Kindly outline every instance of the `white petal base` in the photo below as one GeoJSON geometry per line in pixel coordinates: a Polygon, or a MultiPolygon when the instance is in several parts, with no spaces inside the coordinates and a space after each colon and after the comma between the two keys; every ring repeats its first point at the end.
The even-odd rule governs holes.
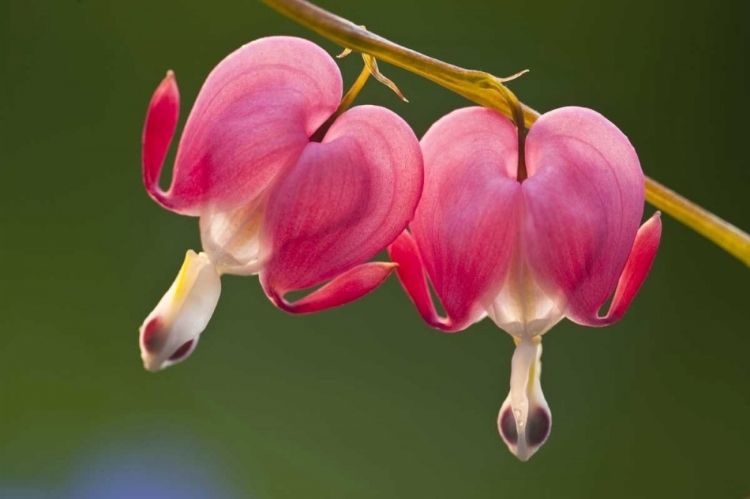
{"type": "Polygon", "coordinates": [[[563,311],[564,307],[560,299],[554,299],[546,294],[538,284],[531,270],[521,256],[517,252],[509,274],[501,291],[486,307],[488,314],[497,326],[518,339],[540,336],[548,331],[564,317],[563,311]]]}
{"type": "Polygon", "coordinates": [[[263,213],[263,203],[259,199],[254,202],[230,212],[220,211],[209,211],[203,214],[200,219],[201,238],[204,249],[216,266],[219,274],[248,275],[257,274],[263,266],[260,257],[260,232],[263,213]]]}

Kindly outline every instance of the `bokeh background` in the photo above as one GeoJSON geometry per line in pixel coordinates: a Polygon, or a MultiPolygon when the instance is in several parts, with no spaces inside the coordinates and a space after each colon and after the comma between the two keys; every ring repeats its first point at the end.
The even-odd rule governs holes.
{"type": "MultiPolygon", "coordinates": [[[[142,369],[137,344],[137,328],[175,277],[186,249],[200,247],[196,221],[161,210],[145,193],[140,178],[140,134],[149,98],[168,68],[175,70],[181,88],[184,119],[205,76],[221,58],[247,41],[270,34],[307,36],[333,54],[341,50],[252,0],[0,0],[0,382],[0,497],[150,497],[144,492],[124,492],[122,483],[149,484],[154,474],[176,487],[153,486],[151,497],[192,497],[177,485],[206,483],[187,487],[197,497],[233,498],[534,497],[707,497],[739,499],[750,495],[750,392],[749,268],[666,216],[662,246],[651,275],[623,321],[599,331],[561,322],[545,339],[543,386],[555,418],[551,439],[529,463],[518,463],[497,435],[495,418],[508,389],[512,340],[487,320],[458,335],[444,335],[423,325],[394,278],[361,302],[306,318],[286,315],[267,302],[255,278],[225,278],[222,300],[195,354],[185,363],[153,376],[142,369]]],[[[510,85],[523,101],[542,111],[573,104],[596,108],[617,124],[636,146],[646,173],[745,229],[750,229],[750,169],[747,165],[749,42],[747,3],[662,1],[320,0],[319,4],[402,44],[454,63],[504,76],[528,67],[532,72],[510,85]]],[[[420,135],[440,116],[469,102],[407,72],[382,63],[381,68],[412,101],[405,105],[381,85],[370,83],[357,100],[396,109],[420,135]]],[[[347,86],[361,69],[355,55],[340,62],[347,86]]]]}

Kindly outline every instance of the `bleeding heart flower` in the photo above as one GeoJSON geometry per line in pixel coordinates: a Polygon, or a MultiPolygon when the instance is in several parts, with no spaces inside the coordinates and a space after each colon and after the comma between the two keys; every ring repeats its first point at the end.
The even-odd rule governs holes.
{"type": "Polygon", "coordinates": [[[644,203],[645,181],[636,153],[624,134],[603,116],[589,109],[570,107],[546,113],[531,127],[525,142],[525,165],[528,177],[519,181],[519,144],[517,130],[509,120],[489,108],[463,108],[444,117],[432,126],[421,142],[425,163],[425,187],[411,227],[411,234],[405,231],[389,249],[392,260],[399,264],[397,275],[425,321],[435,328],[451,332],[462,330],[488,315],[501,328],[513,336],[517,346],[512,361],[510,392],[499,414],[498,428],[509,449],[522,460],[528,459],[545,441],[551,428],[551,415],[540,386],[541,336],[564,317],[584,326],[604,326],[619,321],[641,286],[655,257],[661,234],[660,216],[656,213],[639,229],[644,203]],[[429,294],[425,272],[448,316],[439,317],[429,294]],[[606,315],[597,314],[614,290],[614,297],[606,315]]]}
{"type": "Polygon", "coordinates": [[[170,72],[152,97],[143,134],[143,179],[148,192],[160,205],[177,213],[199,217],[204,253],[189,252],[177,279],[140,329],[140,343],[145,369],[155,371],[184,359],[192,352],[220,297],[220,274],[259,275],[263,289],[276,306],[293,313],[313,312],[349,303],[371,291],[384,281],[396,265],[389,262],[365,263],[394,240],[410,221],[421,193],[423,178],[422,156],[416,135],[400,117],[383,107],[357,106],[331,120],[342,97],[342,77],[333,59],[315,44],[298,38],[272,37],[249,43],[224,59],[210,74],[199,94],[180,138],[170,190],[164,192],[157,181],[178,121],[179,97],[174,77],[170,72]],[[282,298],[288,292],[326,284],[292,304],[282,298]]]}

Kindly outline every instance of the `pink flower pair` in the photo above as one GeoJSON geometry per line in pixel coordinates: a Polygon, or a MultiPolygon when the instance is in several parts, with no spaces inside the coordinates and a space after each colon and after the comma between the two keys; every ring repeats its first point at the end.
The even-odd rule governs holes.
{"type": "Polygon", "coordinates": [[[543,115],[530,130],[524,147],[527,178],[519,180],[519,144],[517,130],[510,121],[490,109],[466,108],[438,120],[419,143],[409,126],[391,111],[375,106],[356,106],[330,121],[341,101],[342,80],[334,61],[316,45],[297,38],[275,37],[251,42],[226,58],[210,74],[195,103],[180,140],[171,187],[164,193],[157,181],[178,120],[179,99],[174,77],[169,73],[152,98],[143,135],[143,177],[148,192],[162,207],[199,218],[204,253],[189,252],[177,279],[141,327],[140,342],[145,368],[155,371],[188,357],[219,301],[220,274],[259,275],[264,291],[276,306],[293,313],[313,312],[349,303],[379,286],[395,267],[403,285],[427,324],[445,331],[459,331],[488,315],[515,339],[517,346],[512,362],[511,389],[498,418],[499,431],[512,451],[525,461],[547,438],[552,420],[540,386],[541,336],[565,316],[583,325],[600,326],[618,321],[648,273],[662,232],[658,214],[639,228],[644,202],[644,179],[636,154],[626,137],[601,115],[583,108],[564,108],[543,115]],[[320,286],[293,304],[284,299],[285,293],[320,286]],[[447,315],[437,315],[428,289],[429,280],[447,315]],[[387,246],[393,263],[367,262],[387,246]],[[614,290],[614,298],[606,316],[597,313],[614,290]]]}

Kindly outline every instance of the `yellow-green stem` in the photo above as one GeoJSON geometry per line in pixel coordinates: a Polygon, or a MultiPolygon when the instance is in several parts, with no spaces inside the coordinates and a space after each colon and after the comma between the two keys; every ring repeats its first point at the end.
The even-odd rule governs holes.
{"type": "MultiPolygon", "coordinates": [[[[485,72],[466,69],[443,62],[392,42],[303,0],[261,0],[283,15],[342,46],[374,57],[424,77],[480,105],[494,109],[518,123],[522,113],[526,127],[530,128],[539,116],[537,112],[520,102],[517,107],[513,105],[515,96],[502,84],[503,80],[485,72]]],[[[650,203],[707,238],[750,266],[750,235],[709,212],[685,198],[647,177],[646,182],[646,199],[650,203]]]]}
{"type": "Polygon", "coordinates": [[[372,72],[366,64],[357,79],[344,96],[336,110],[313,134],[310,139],[313,142],[321,142],[328,130],[336,119],[345,111],[349,108],[367,81],[372,72]]]}
{"type": "Polygon", "coordinates": [[[343,112],[349,108],[362,89],[369,78],[371,71],[368,66],[365,65],[357,79],[341,100],[341,102],[333,116],[334,118],[340,116],[343,112]]]}
{"type": "Polygon", "coordinates": [[[653,205],[699,233],[742,261],[750,267],[750,238],[747,233],[688,200],[653,179],[646,177],[646,199],[653,205]]]}

